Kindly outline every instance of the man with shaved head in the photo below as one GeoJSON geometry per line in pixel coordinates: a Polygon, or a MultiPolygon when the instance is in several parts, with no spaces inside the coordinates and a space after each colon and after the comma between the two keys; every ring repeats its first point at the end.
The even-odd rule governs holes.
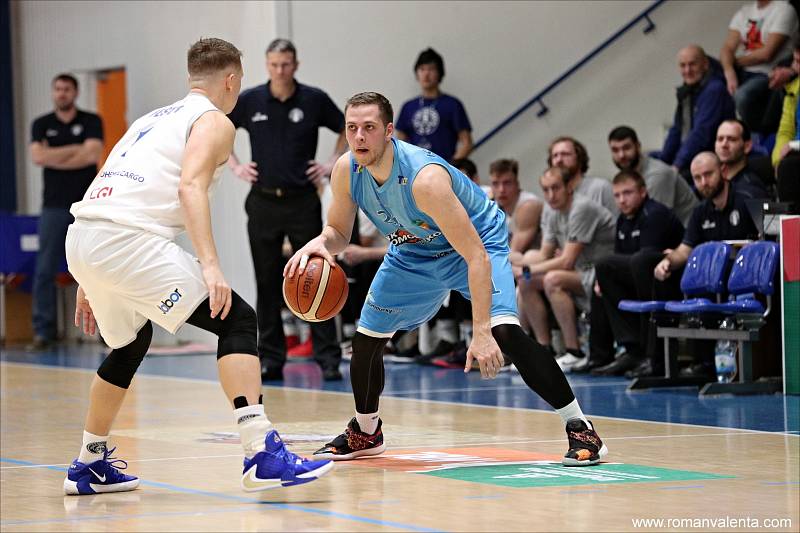
{"type": "MultiPolygon", "coordinates": [[[[654,269],[654,276],[657,281],[655,286],[673,276],[680,277],[679,271],[683,269],[693,248],[705,242],[713,241],[757,239],[758,231],[745,204],[746,200],[754,198],[749,191],[738,189],[736,185],[722,177],[722,164],[715,152],[705,151],[695,156],[691,163],[691,172],[695,187],[702,199],[701,203],[694,210],[688,224],[681,244],[675,250],[669,250],[654,269]]],[[[710,375],[714,372],[713,363],[713,356],[704,352],[699,355],[700,361],[689,370],[688,375],[710,375]]]]}
{"type": "Polygon", "coordinates": [[[696,45],[690,45],[679,50],[677,58],[683,84],[677,90],[677,105],[672,126],[665,141],[660,158],[665,162],[674,166],[691,185],[690,163],[695,155],[705,150],[713,150],[717,128],[723,120],[735,117],[735,107],[733,99],[727,90],[723,79],[715,75],[710,67],[710,62],[702,48],[696,45]]]}
{"type": "Polygon", "coordinates": [[[680,246],[666,255],[664,259],[656,266],[654,273],[656,279],[663,281],[670,276],[672,272],[684,266],[693,248],[702,243],[712,241],[754,239],[759,235],[744,203],[753,196],[747,192],[737,189],[735,185],[722,177],[722,165],[716,154],[707,150],[695,156],[691,164],[691,171],[695,186],[702,199],[701,203],[694,210],[680,246]]]}

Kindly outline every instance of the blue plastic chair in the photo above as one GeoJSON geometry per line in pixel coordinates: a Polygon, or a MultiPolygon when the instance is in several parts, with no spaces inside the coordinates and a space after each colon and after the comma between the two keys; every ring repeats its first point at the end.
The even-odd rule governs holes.
{"type": "Polygon", "coordinates": [[[729,301],[724,303],[717,303],[705,298],[696,299],[692,301],[674,302],[667,303],[665,307],[666,311],[677,313],[720,313],[725,315],[756,314],[767,315],[771,306],[771,296],[774,291],[774,276],[779,258],[779,247],[777,243],[764,241],[758,241],[745,246],[740,250],[735,259],[728,282],[729,301]],[[767,296],[768,303],[766,309],[763,303],[756,298],[757,294],[767,296]]]}
{"type": "MultiPolygon", "coordinates": [[[[730,245],[722,242],[708,242],[697,246],[692,251],[687,261],[680,283],[681,290],[686,297],[709,293],[721,295],[725,285],[725,278],[728,262],[732,249],[730,245]]],[[[619,310],[637,313],[670,312],[666,304],[674,302],[658,301],[621,300],[618,305],[619,310]]],[[[685,299],[679,303],[690,303],[702,300],[707,301],[704,297],[703,298],[685,299]]]]}

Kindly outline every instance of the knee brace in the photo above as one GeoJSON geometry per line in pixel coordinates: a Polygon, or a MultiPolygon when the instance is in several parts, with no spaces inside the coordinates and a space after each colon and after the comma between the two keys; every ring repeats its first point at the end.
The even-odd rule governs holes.
{"type": "Polygon", "coordinates": [[[218,336],[218,348],[217,359],[229,354],[240,353],[258,356],[257,341],[257,334],[258,326],[256,314],[252,307],[236,294],[232,292],[233,301],[227,317],[221,321],[221,326],[218,336]]]}
{"type": "Polygon", "coordinates": [[[258,356],[257,341],[257,333],[258,325],[255,310],[236,293],[232,291],[231,297],[232,301],[228,315],[223,321],[218,314],[213,320],[210,315],[209,298],[200,304],[186,322],[190,324],[212,333],[218,336],[218,346],[217,359],[229,354],[240,353],[258,356]]]}
{"type": "Polygon", "coordinates": [[[136,338],[129,344],[121,348],[113,349],[100,366],[97,372],[98,376],[107,382],[124,389],[129,387],[133,377],[145,355],[149,347],[152,338],[153,330],[151,322],[147,321],[137,334],[136,338]]]}

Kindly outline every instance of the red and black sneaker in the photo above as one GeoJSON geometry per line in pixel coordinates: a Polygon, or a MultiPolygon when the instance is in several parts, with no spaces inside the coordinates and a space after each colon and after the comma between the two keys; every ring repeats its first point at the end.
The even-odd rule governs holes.
{"type": "Polygon", "coordinates": [[[566,428],[569,444],[569,449],[562,460],[562,464],[566,466],[585,466],[597,464],[607,455],[608,450],[594,429],[589,427],[582,419],[573,419],[568,421],[566,428]]]}
{"type": "Polygon", "coordinates": [[[355,417],[350,420],[344,433],[335,438],[313,454],[314,459],[349,460],[364,456],[380,455],[386,449],[381,428],[383,422],[379,419],[375,433],[370,435],[362,432],[355,417]]]}

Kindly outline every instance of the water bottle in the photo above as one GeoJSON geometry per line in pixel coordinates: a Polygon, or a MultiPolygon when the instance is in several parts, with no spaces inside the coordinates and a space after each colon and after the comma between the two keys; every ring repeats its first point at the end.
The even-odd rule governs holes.
{"type": "MultiPolygon", "coordinates": [[[[715,349],[715,363],[718,383],[731,383],[736,373],[736,356],[737,346],[736,341],[721,339],[717,341],[715,349]]],[[[735,327],[734,320],[729,317],[722,320],[720,324],[720,329],[725,330],[733,330],[735,327]]]]}
{"type": "Polygon", "coordinates": [[[582,311],[578,317],[577,325],[579,340],[579,347],[587,356],[590,352],[589,344],[590,338],[590,318],[588,312],[582,311]]]}

